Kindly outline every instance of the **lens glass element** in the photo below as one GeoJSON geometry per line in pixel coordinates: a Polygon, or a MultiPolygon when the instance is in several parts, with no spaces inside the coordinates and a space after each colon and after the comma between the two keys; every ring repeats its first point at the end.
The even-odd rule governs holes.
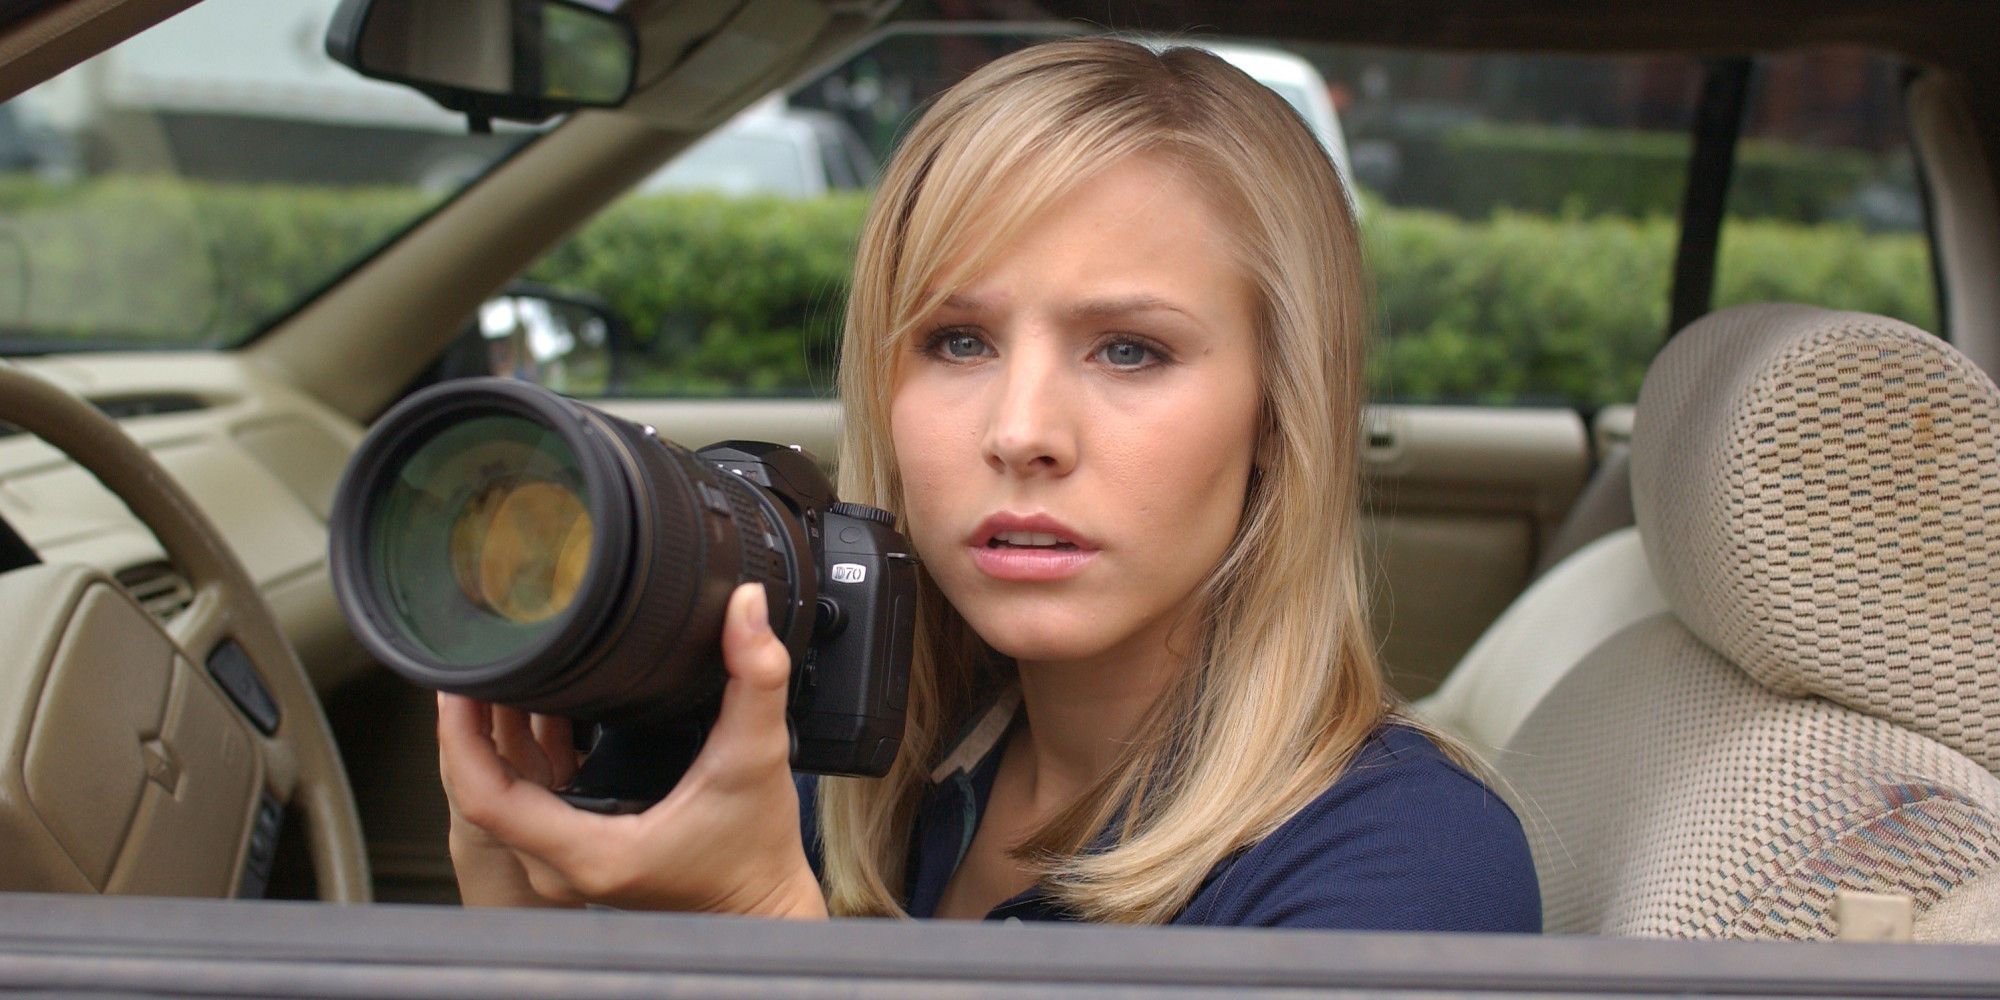
{"type": "Polygon", "coordinates": [[[575,454],[555,431],[521,416],[494,414],[455,422],[415,448],[373,505],[366,537],[374,542],[368,561],[370,582],[398,630],[444,664],[474,666],[507,660],[534,647],[572,604],[587,575],[593,530],[589,498],[575,454]]]}

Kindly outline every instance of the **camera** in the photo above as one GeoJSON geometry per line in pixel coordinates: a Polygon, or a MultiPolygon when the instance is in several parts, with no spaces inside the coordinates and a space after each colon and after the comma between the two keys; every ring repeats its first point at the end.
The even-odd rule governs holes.
{"type": "Polygon", "coordinates": [[[589,751],[574,781],[560,793],[581,807],[610,812],[639,810],[664,796],[687,768],[717,714],[725,681],[720,642],[728,596],[743,581],[763,583],[772,629],[793,658],[787,714],[795,770],[878,777],[890,767],[901,741],[915,613],[915,557],[887,511],[837,500],[825,474],[802,449],[764,442],[728,440],[693,452],[644,428],[520,380],[476,377],[432,386],[394,406],[365,436],[337,488],[332,514],[330,565],[337,600],[361,642],[379,661],[418,685],[577,720],[578,747],[589,751]]]}

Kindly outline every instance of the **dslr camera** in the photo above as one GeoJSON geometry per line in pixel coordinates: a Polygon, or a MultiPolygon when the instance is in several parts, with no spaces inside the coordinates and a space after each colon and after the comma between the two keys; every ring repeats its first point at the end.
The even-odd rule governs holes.
{"type": "Polygon", "coordinates": [[[583,765],[563,796],[581,807],[613,813],[641,809],[665,795],[691,762],[719,709],[724,680],[720,641],[727,599],[738,584],[755,581],[766,586],[771,627],[793,658],[787,715],[795,770],[878,777],[890,767],[901,741],[915,613],[915,557],[887,510],[839,501],[815,461],[795,446],[733,440],[691,451],[641,427],[517,379],[480,378],[451,381],[417,393],[390,410],[366,435],[339,484],[332,516],[330,565],[338,602],[362,643],[381,662],[418,685],[576,720],[583,765]]]}

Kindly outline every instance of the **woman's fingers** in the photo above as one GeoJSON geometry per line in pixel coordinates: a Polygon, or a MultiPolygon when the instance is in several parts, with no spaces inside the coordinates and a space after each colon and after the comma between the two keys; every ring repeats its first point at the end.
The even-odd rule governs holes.
{"type": "Polygon", "coordinates": [[[545,787],[553,787],[553,766],[532,728],[528,712],[519,709],[495,704],[492,708],[492,737],[494,745],[503,760],[510,764],[524,779],[545,787]]]}
{"type": "Polygon", "coordinates": [[[729,770],[739,766],[757,769],[782,766],[789,761],[790,747],[786,710],[791,664],[789,652],[769,627],[767,599],[762,584],[753,583],[741,585],[731,596],[722,642],[727,679],[719,715],[696,765],[729,770]]]}
{"type": "Polygon", "coordinates": [[[598,878],[604,863],[596,856],[608,840],[600,826],[609,818],[573,809],[536,780],[522,778],[527,769],[508,761],[500,748],[520,762],[541,761],[551,781],[564,765],[574,770],[574,751],[550,761],[545,751],[567,736],[567,727],[456,695],[439,694],[440,769],[453,810],[453,858],[466,901],[516,906],[551,902],[576,905],[584,895],[566,872],[580,868],[598,878]]]}
{"type": "Polygon", "coordinates": [[[449,797],[455,806],[471,786],[490,788],[494,783],[506,779],[505,766],[496,753],[491,738],[491,713],[486,704],[461,696],[441,692],[438,696],[438,736],[441,776],[449,797]]]}
{"type": "Polygon", "coordinates": [[[574,777],[578,766],[578,757],[573,738],[572,722],[565,717],[536,714],[530,718],[534,737],[551,766],[552,774],[551,787],[560,788],[567,786],[574,777]]]}
{"type": "Polygon", "coordinates": [[[466,697],[439,691],[437,695],[440,735],[447,726],[466,734],[483,738],[490,734],[491,720],[487,704],[466,697]]]}
{"type": "Polygon", "coordinates": [[[438,735],[442,778],[454,806],[477,825],[484,826],[473,815],[483,807],[515,780],[505,761],[500,757],[493,742],[490,708],[486,704],[456,695],[440,694],[438,735]]]}
{"type": "Polygon", "coordinates": [[[545,787],[558,788],[568,783],[577,769],[577,755],[572,745],[570,721],[559,717],[535,715],[508,706],[490,705],[461,696],[441,692],[438,696],[441,767],[453,756],[466,766],[484,762],[472,758],[494,755],[518,776],[545,787]]]}

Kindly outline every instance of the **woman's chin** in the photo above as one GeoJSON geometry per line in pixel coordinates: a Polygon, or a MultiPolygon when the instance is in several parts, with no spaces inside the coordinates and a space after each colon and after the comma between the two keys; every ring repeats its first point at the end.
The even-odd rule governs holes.
{"type": "Polygon", "coordinates": [[[1094,657],[1110,647],[1110,638],[1099,633],[1099,626],[1063,619],[1042,618],[1032,621],[1008,620],[971,623],[982,639],[997,652],[1017,661],[1041,662],[1070,661],[1094,657]]]}

